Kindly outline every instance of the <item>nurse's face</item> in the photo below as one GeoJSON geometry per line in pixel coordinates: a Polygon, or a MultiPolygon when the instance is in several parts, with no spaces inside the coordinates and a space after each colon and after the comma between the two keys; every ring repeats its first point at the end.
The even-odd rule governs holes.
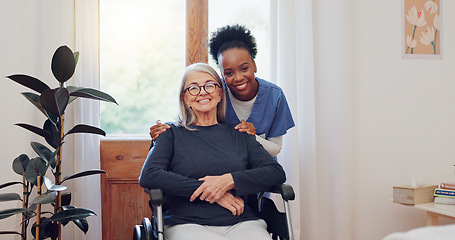
{"type": "Polygon", "coordinates": [[[253,99],[256,95],[258,90],[258,83],[255,78],[255,74],[257,70],[256,65],[254,61],[247,50],[242,48],[233,48],[226,50],[220,55],[219,60],[220,67],[222,75],[227,86],[230,90],[234,97],[239,100],[246,101],[253,99]]]}

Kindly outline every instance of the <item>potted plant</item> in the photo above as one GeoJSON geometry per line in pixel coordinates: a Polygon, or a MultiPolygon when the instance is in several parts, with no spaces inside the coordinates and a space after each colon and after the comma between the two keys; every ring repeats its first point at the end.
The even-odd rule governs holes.
{"type": "Polygon", "coordinates": [[[31,230],[36,239],[61,239],[61,224],[65,225],[70,221],[74,222],[85,234],[88,230],[88,224],[86,217],[96,215],[92,210],[71,206],[71,193],[61,193],[68,188],[62,184],[66,181],[77,178],[97,174],[102,174],[106,172],[98,169],[80,172],[63,178],[61,177],[63,161],[62,156],[62,149],[65,138],[69,135],[79,133],[97,134],[105,136],[105,132],[100,128],[83,124],[76,125],[66,132],[64,127],[65,111],[68,105],[78,98],[85,98],[109,102],[117,104],[114,98],[107,94],[96,89],[72,86],[66,86],[66,82],[73,76],[78,61],[79,53],[73,51],[66,46],[61,46],[55,51],[51,63],[51,70],[59,85],[55,88],[51,88],[39,79],[23,74],[17,74],[6,77],[32,90],[35,92],[23,92],[22,95],[47,117],[42,127],[21,123],[15,124],[42,137],[45,143],[31,142],[30,144],[37,156],[32,158],[25,154],[21,154],[13,160],[12,167],[14,172],[22,176],[22,182],[16,181],[10,182],[0,185],[0,202],[18,200],[23,202],[22,208],[0,210],[0,221],[16,214],[22,214],[22,227],[20,232],[14,231],[0,231],[0,235],[9,234],[16,234],[21,235],[22,239],[26,239],[30,221],[35,220],[31,230]],[[13,185],[22,185],[23,189],[22,195],[15,193],[1,193],[1,191],[13,185]],[[41,212],[41,204],[52,204],[54,208],[53,212],[41,212]],[[30,199],[32,191],[36,187],[37,197],[30,199]],[[49,172],[53,175],[54,181],[45,176],[49,172]]]}

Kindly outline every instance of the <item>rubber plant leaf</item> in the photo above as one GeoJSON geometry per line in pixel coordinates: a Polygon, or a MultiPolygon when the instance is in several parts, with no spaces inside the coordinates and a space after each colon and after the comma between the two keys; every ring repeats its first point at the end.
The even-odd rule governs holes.
{"type": "Polygon", "coordinates": [[[88,170],[86,171],[85,171],[71,175],[64,177],[61,183],[62,183],[68,180],[77,178],[92,175],[99,174],[103,174],[107,173],[103,170],[88,170]]]}
{"type": "MultiPolygon", "coordinates": [[[[89,228],[88,222],[87,222],[86,218],[82,218],[82,219],[73,220],[73,221],[76,225],[77,226],[86,234],[89,228]]],[[[62,210],[73,209],[77,207],[66,205],[68,206],[62,206],[62,210]]],[[[70,221],[62,221],[62,225],[64,225],[64,226],[70,221]]]]}
{"type": "MultiPolygon", "coordinates": [[[[46,142],[54,148],[57,149],[57,143],[61,143],[60,134],[57,127],[54,123],[54,122],[48,119],[44,122],[43,126],[43,130],[44,130],[50,133],[51,139],[51,140],[46,139],[46,142]]],[[[52,167],[55,168],[55,166],[52,167]]]]}
{"type": "Polygon", "coordinates": [[[17,214],[25,212],[31,211],[30,209],[26,208],[14,208],[12,209],[0,210],[0,219],[3,219],[14,215],[17,214]]]}
{"type": "Polygon", "coordinates": [[[58,87],[60,88],[46,90],[41,94],[40,98],[40,102],[43,107],[49,116],[49,119],[53,121],[54,123],[58,123],[53,119],[59,118],[61,117],[61,116],[64,112],[68,104],[69,98],[69,93],[67,89],[63,87],[58,87]]]}
{"type": "Polygon", "coordinates": [[[62,193],[61,196],[61,200],[62,206],[70,205],[71,203],[71,193],[69,192],[65,192],[67,193],[62,193]]]}
{"type": "Polygon", "coordinates": [[[53,191],[57,192],[66,190],[67,188],[66,186],[60,185],[55,185],[48,177],[44,176],[43,179],[44,179],[44,183],[46,187],[48,190],[49,191],[53,191]]]}
{"type": "Polygon", "coordinates": [[[28,163],[25,175],[27,181],[35,185],[37,185],[37,177],[38,175],[45,176],[45,175],[47,168],[47,164],[41,158],[37,157],[30,160],[30,162],[28,163]]]}
{"type": "Polygon", "coordinates": [[[101,135],[105,136],[106,134],[102,129],[88,125],[83,124],[79,124],[75,126],[71,129],[71,130],[66,133],[66,135],[77,133],[88,133],[101,135]]]}
{"type": "Polygon", "coordinates": [[[14,231],[0,231],[0,235],[13,235],[11,234],[23,235],[21,233],[14,231]]]}
{"type": "Polygon", "coordinates": [[[55,166],[56,162],[56,152],[53,152],[48,148],[42,144],[37,142],[30,142],[31,146],[33,149],[43,160],[47,162],[48,166],[53,165],[55,166]]]}
{"type": "Polygon", "coordinates": [[[81,219],[90,216],[97,215],[92,210],[80,208],[73,208],[75,209],[70,209],[61,211],[53,215],[50,219],[50,220],[55,221],[71,221],[81,219]]]}
{"type": "Polygon", "coordinates": [[[50,88],[49,86],[40,80],[36,78],[27,75],[19,74],[15,74],[17,75],[12,75],[7,77],[14,81],[37,92],[40,93],[50,88]]]}
{"type": "Polygon", "coordinates": [[[63,83],[70,79],[74,73],[75,69],[76,63],[74,55],[72,51],[69,47],[65,46],[60,46],[55,52],[53,56],[51,65],[51,69],[55,78],[61,83],[63,83]]]}
{"type": "Polygon", "coordinates": [[[30,160],[28,156],[25,154],[21,154],[16,158],[14,159],[13,164],[13,171],[18,174],[21,175],[23,175],[26,171],[27,166],[30,160]]]}
{"type": "MultiPolygon", "coordinates": [[[[52,239],[56,239],[58,238],[57,227],[58,229],[58,224],[54,222],[49,221],[49,218],[43,217],[41,219],[40,217],[40,222],[39,239],[45,239],[49,238],[52,239]]],[[[36,240],[36,221],[31,228],[32,235],[36,240]]]]}
{"type": "Polygon", "coordinates": [[[0,189],[5,188],[9,186],[21,184],[24,185],[22,182],[10,182],[0,185],[0,189]]]}
{"type": "Polygon", "coordinates": [[[114,98],[108,94],[93,88],[83,88],[71,86],[66,87],[68,88],[70,92],[70,96],[80,97],[85,98],[99,100],[114,103],[118,105],[118,104],[114,98]]]}
{"type": "Polygon", "coordinates": [[[15,193],[4,193],[0,194],[0,202],[10,201],[21,200],[21,198],[19,194],[15,193]]]}
{"type": "Polygon", "coordinates": [[[57,144],[54,141],[53,137],[51,133],[43,129],[27,124],[20,123],[18,124],[14,124],[20,127],[24,128],[36,134],[45,138],[46,140],[52,147],[57,148],[57,144]]]}
{"type": "Polygon", "coordinates": [[[40,97],[40,95],[34,93],[28,92],[22,92],[24,93],[20,93],[36,107],[47,117],[47,115],[44,109],[41,105],[39,101],[40,97]]]}
{"type": "Polygon", "coordinates": [[[53,202],[56,197],[57,197],[58,193],[54,191],[49,191],[45,193],[38,196],[31,201],[32,204],[48,204],[53,202]]]}
{"type": "Polygon", "coordinates": [[[73,57],[74,55],[75,62],[75,66],[77,66],[78,61],[79,57],[79,53],[77,50],[75,53],[74,51],[73,57]]]}

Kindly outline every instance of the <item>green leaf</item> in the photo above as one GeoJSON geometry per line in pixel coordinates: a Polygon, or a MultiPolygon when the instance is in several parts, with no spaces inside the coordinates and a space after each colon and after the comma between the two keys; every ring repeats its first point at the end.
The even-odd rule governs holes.
{"type": "Polygon", "coordinates": [[[38,196],[31,201],[32,204],[48,204],[53,202],[56,197],[57,197],[58,193],[53,191],[49,191],[45,193],[38,196]]]}
{"type": "MultiPolygon", "coordinates": [[[[56,126],[51,120],[47,119],[44,124],[42,129],[50,133],[51,139],[46,139],[46,142],[54,148],[56,149],[58,148],[57,143],[61,143],[60,134],[57,127],[56,126]]],[[[51,167],[55,168],[55,165],[51,167]]]]}
{"type": "Polygon", "coordinates": [[[59,191],[63,191],[67,189],[67,187],[62,185],[55,185],[48,177],[44,176],[43,179],[44,179],[44,183],[46,187],[48,190],[49,191],[54,191],[58,192],[59,191]]]}
{"type": "Polygon", "coordinates": [[[23,92],[22,95],[28,100],[36,107],[47,117],[47,114],[42,106],[41,107],[40,100],[40,95],[34,93],[28,92],[23,92]]]}
{"type": "Polygon", "coordinates": [[[10,186],[18,184],[22,184],[23,186],[23,183],[21,182],[10,182],[0,185],[0,189],[10,186]]]}
{"type": "Polygon", "coordinates": [[[79,53],[78,51],[74,52],[73,56],[74,55],[75,62],[75,66],[77,66],[78,61],[79,57],[79,53]]]}
{"type": "Polygon", "coordinates": [[[40,98],[40,102],[43,107],[49,116],[49,119],[53,121],[54,123],[58,123],[52,119],[56,119],[61,117],[61,116],[64,112],[68,104],[69,98],[69,93],[67,89],[63,87],[58,87],[60,88],[46,90],[41,94],[40,98]]]}
{"type": "Polygon", "coordinates": [[[47,167],[46,163],[40,158],[39,157],[31,159],[27,166],[26,173],[25,172],[26,180],[29,182],[35,185],[37,185],[37,176],[39,175],[44,176],[46,172],[47,168],[47,167]]]}
{"type": "MultiPolygon", "coordinates": [[[[100,100],[114,103],[118,105],[118,104],[114,98],[108,94],[93,88],[82,88],[72,87],[71,89],[70,96],[74,96],[79,97],[91,99],[100,100]]],[[[66,87],[69,88],[70,86],[66,87]]]]}
{"type": "Polygon", "coordinates": [[[47,162],[49,166],[53,161],[55,165],[56,160],[55,153],[50,150],[45,146],[40,143],[36,142],[32,142],[30,143],[35,152],[46,162],[47,162]]]}
{"type": "Polygon", "coordinates": [[[4,235],[13,234],[21,235],[21,233],[13,231],[0,231],[0,235],[4,235]]]}
{"type": "Polygon", "coordinates": [[[80,218],[82,219],[74,220],[73,221],[84,233],[85,234],[87,233],[89,228],[88,221],[87,222],[86,218],[80,218]]]}
{"type": "Polygon", "coordinates": [[[57,144],[52,141],[54,141],[53,137],[51,133],[43,129],[27,124],[20,123],[18,124],[14,124],[20,127],[24,128],[36,134],[45,138],[48,143],[52,143],[51,146],[57,146],[57,144]]]}
{"type": "Polygon", "coordinates": [[[60,46],[55,52],[52,59],[51,67],[53,74],[57,80],[61,83],[63,83],[70,79],[74,73],[76,64],[75,57],[73,54],[72,50],[66,46],[60,46]]]}
{"type": "Polygon", "coordinates": [[[61,205],[66,206],[64,205],[69,205],[71,202],[71,193],[69,192],[65,192],[67,193],[62,193],[61,196],[61,205]]]}
{"type": "Polygon", "coordinates": [[[21,155],[14,159],[12,168],[14,172],[20,175],[23,175],[26,171],[27,166],[30,160],[28,156],[25,154],[21,154],[21,155]]]}
{"type": "Polygon", "coordinates": [[[17,74],[15,75],[7,76],[7,78],[9,78],[14,81],[22,85],[40,93],[41,93],[45,90],[50,89],[50,87],[46,84],[40,80],[36,78],[26,75],[21,74],[17,74]]]}
{"type": "Polygon", "coordinates": [[[4,194],[0,194],[0,202],[10,201],[21,200],[21,198],[19,194],[15,193],[2,193],[4,194]]]}
{"type": "MultiPolygon", "coordinates": [[[[57,239],[58,237],[58,224],[54,222],[49,221],[49,218],[43,217],[40,220],[39,239],[48,239],[46,238],[57,239]]],[[[32,236],[36,238],[36,221],[32,226],[31,230],[32,234],[32,236]]]]}
{"type": "Polygon", "coordinates": [[[68,131],[66,135],[77,133],[88,133],[101,135],[105,136],[106,134],[102,129],[95,127],[83,124],[80,124],[75,126],[69,131],[68,131]]]}
{"type": "Polygon", "coordinates": [[[20,213],[32,211],[30,209],[26,208],[14,208],[12,209],[0,210],[0,219],[3,219],[20,213]]]}
{"type": "Polygon", "coordinates": [[[73,208],[75,209],[70,209],[61,211],[53,215],[50,219],[50,220],[55,221],[71,221],[85,218],[89,216],[96,215],[92,210],[80,208],[73,208]]]}
{"type": "Polygon", "coordinates": [[[61,183],[65,182],[67,180],[73,179],[86,176],[97,174],[103,174],[107,173],[103,170],[88,170],[86,171],[85,171],[71,175],[64,177],[61,183]]]}

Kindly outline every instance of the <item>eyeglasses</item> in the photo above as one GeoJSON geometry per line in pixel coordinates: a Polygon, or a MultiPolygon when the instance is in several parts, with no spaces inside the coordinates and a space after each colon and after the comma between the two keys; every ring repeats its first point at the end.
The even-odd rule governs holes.
{"type": "Polygon", "coordinates": [[[197,86],[199,85],[192,85],[186,88],[184,92],[187,91],[188,91],[190,95],[196,96],[201,92],[201,88],[202,88],[206,91],[205,92],[209,94],[214,92],[215,91],[217,86],[220,87],[218,84],[214,83],[206,83],[208,84],[197,86]]]}

